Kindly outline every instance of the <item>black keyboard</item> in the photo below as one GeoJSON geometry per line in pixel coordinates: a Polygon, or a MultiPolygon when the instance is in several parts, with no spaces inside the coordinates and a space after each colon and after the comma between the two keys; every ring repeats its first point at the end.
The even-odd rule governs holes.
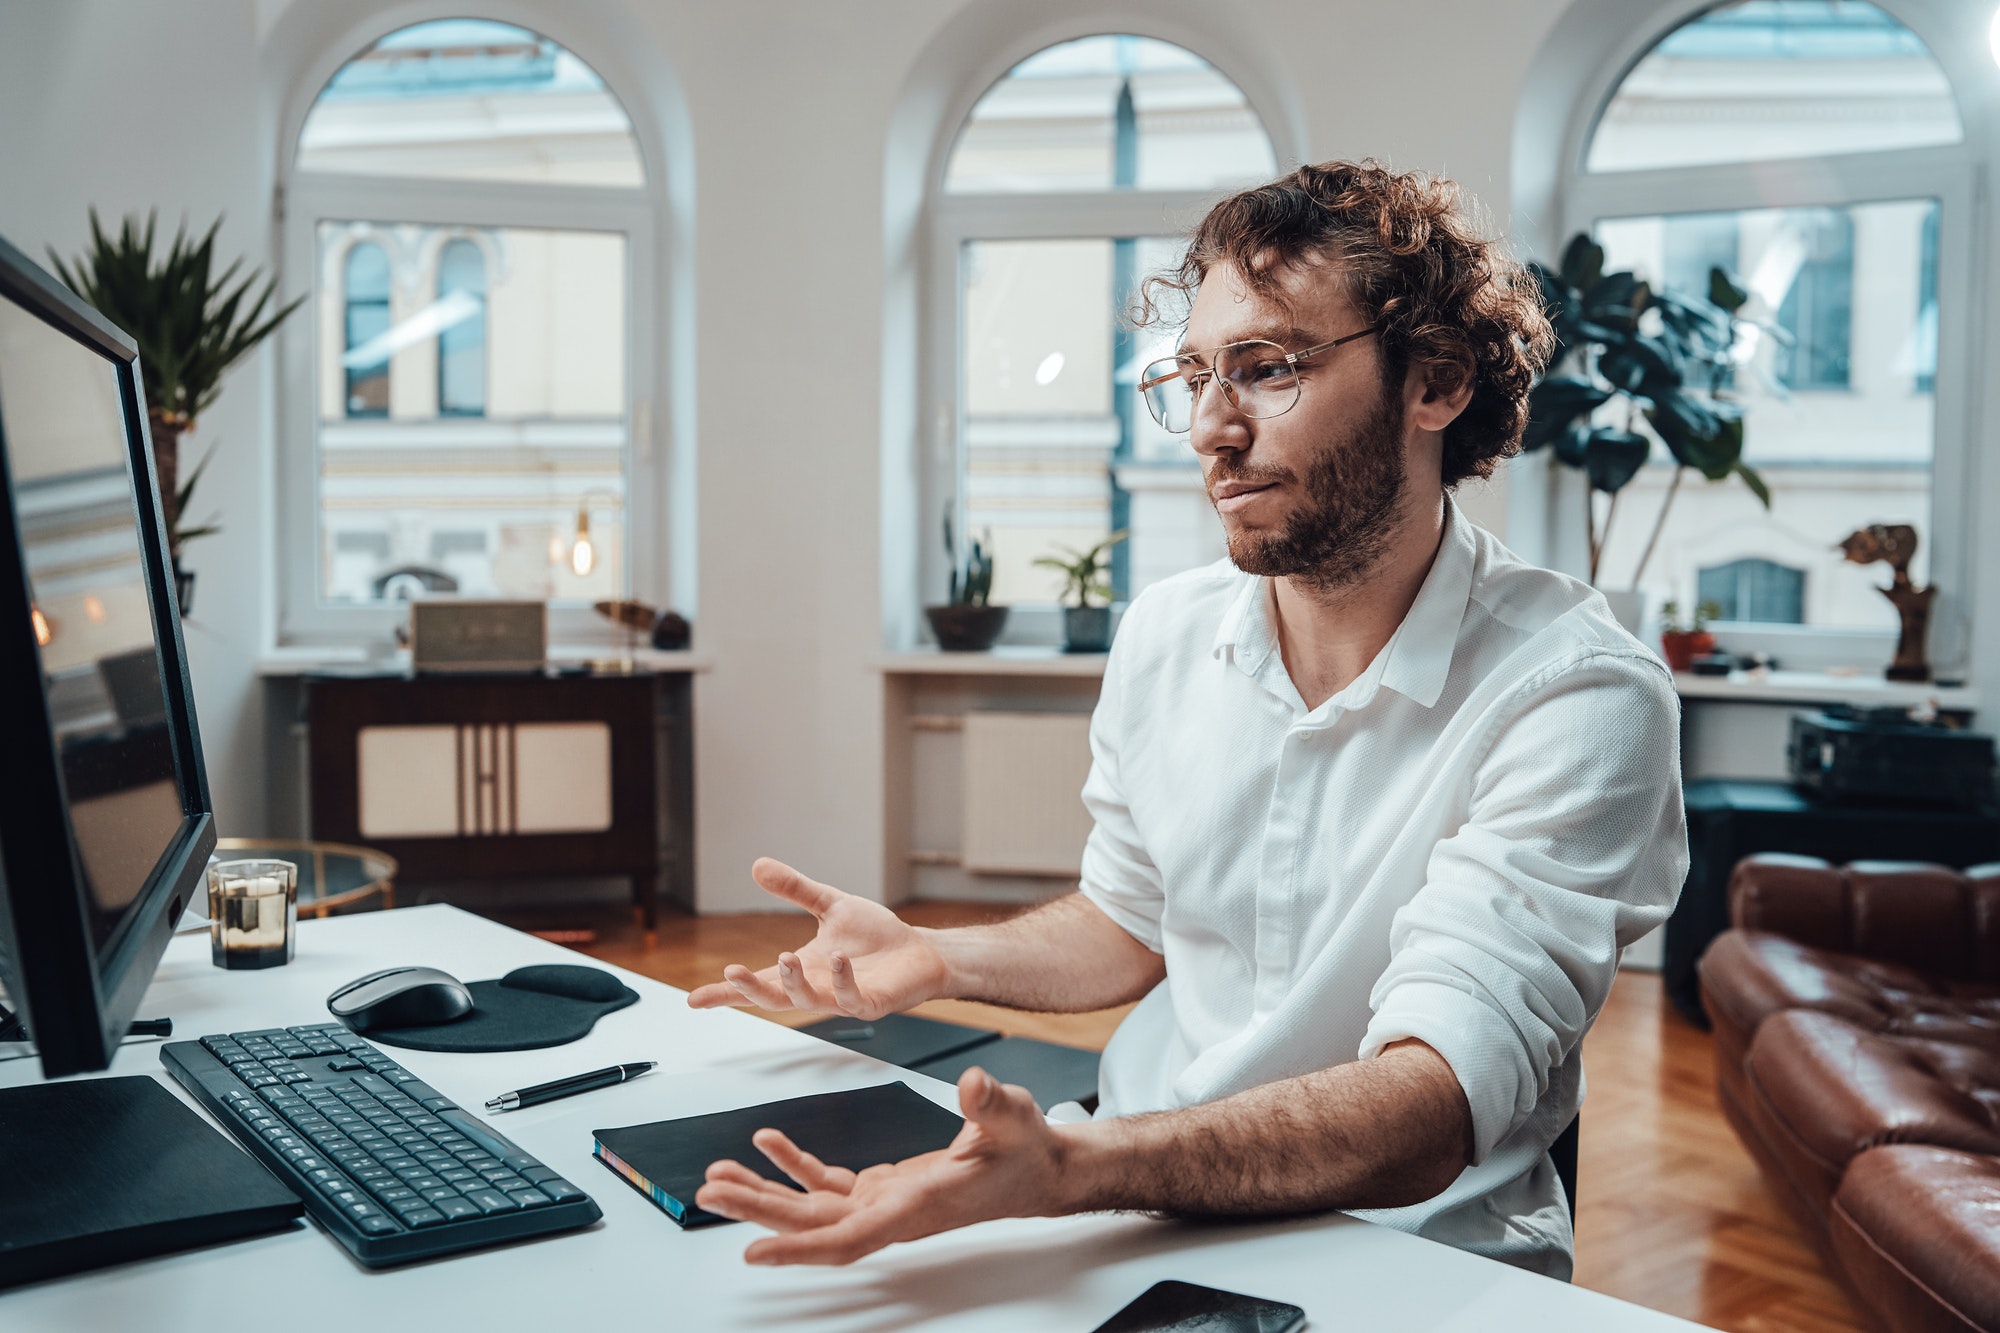
{"type": "Polygon", "coordinates": [[[162,1046],[161,1062],[255,1157],[300,1195],[309,1214],[366,1266],[383,1266],[589,1225],[602,1215],[591,1197],[410,1073],[371,1044],[335,1023],[219,1035],[162,1046]]]}

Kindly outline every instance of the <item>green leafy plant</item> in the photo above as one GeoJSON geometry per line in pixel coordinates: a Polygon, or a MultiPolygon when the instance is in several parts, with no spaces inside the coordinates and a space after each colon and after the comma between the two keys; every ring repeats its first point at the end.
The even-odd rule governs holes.
{"type": "Polygon", "coordinates": [[[215,239],[222,220],[220,216],[199,239],[191,239],[184,221],[164,255],[154,256],[157,211],[149,212],[142,228],[128,215],[115,236],[107,235],[94,208],[90,211],[91,245],[70,265],[50,248],[49,258],[64,283],[137,342],[170,545],[177,556],[183,542],[218,531],[215,522],[186,526],[181,519],[196,483],[213,456],[213,447],[183,481],[178,474],[179,441],[218,396],[224,376],[303,302],[304,296],[274,308],[275,278],[259,283],[260,269],[238,276],[244,263],[240,258],[215,271],[215,239]]]}
{"type": "Polygon", "coordinates": [[[1085,551],[1080,551],[1067,547],[1057,547],[1062,556],[1045,556],[1035,559],[1034,565],[1055,570],[1063,574],[1067,581],[1061,598],[1079,608],[1090,607],[1093,594],[1109,605],[1113,595],[1113,589],[1105,577],[1109,570],[1109,552],[1128,537],[1128,530],[1120,529],[1085,551]]]}
{"type": "Polygon", "coordinates": [[[984,607],[988,605],[993,575],[993,560],[986,547],[991,543],[990,530],[982,539],[972,539],[962,559],[958,553],[951,513],[948,508],[944,520],[944,540],[947,553],[951,560],[949,604],[984,607]]]}
{"type": "Polygon", "coordinates": [[[1661,611],[1661,627],[1663,633],[1688,634],[1698,634],[1706,631],[1712,621],[1722,619],[1722,607],[1713,600],[1702,600],[1696,607],[1691,621],[1683,624],[1681,607],[1678,602],[1670,600],[1663,604],[1661,611]]]}
{"type": "MultiPolygon", "coordinates": [[[[1710,269],[1707,297],[1655,291],[1630,272],[1604,273],[1604,249],[1580,232],[1566,246],[1559,270],[1531,263],[1559,344],[1550,372],[1533,389],[1523,449],[1550,448],[1559,464],[1582,471],[1587,482],[1585,515],[1591,580],[1595,584],[1620,493],[1646,463],[1655,440],[1664,445],[1677,466],[1633,577],[1634,587],[1643,576],[1686,472],[1693,469],[1712,482],[1738,476],[1767,509],[1772,501],[1763,479],[1742,460],[1744,433],[1742,407],[1732,394],[1737,365],[1733,355],[1748,293],[1720,266],[1710,269]],[[1598,522],[1596,494],[1611,497],[1603,522],[1598,522]],[[1605,423],[1605,407],[1615,416],[1622,407],[1623,422],[1605,423]]],[[[1759,323],[1758,328],[1785,343],[1791,340],[1785,330],[1759,323]]]]}

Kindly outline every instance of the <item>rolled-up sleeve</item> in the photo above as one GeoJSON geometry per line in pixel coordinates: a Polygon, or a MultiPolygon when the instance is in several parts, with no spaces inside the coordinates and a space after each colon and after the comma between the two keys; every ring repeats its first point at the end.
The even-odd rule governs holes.
{"type": "Polygon", "coordinates": [[[1079,890],[1127,933],[1156,953],[1163,951],[1162,922],[1165,899],[1162,874],[1146,852],[1120,779],[1120,759],[1125,738],[1125,706],[1128,688],[1123,668],[1130,655],[1120,647],[1134,642],[1134,604],[1108,661],[1090,729],[1092,765],[1081,796],[1094,822],[1083,854],[1079,890]]]}
{"type": "Polygon", "coordinates": [[[1472,775],[1467,820],[1429,858],[1424,885],[1392,920],[1389,963],[1370,994],[1373,1015],[1359,1055],[1368,1059],[1396,1040],[1415,1037],[1437,1050],[1451,1066],[1470,1102],[1476,1164],[1526,1119],[1609,995],[1622,948],[1665,921],[1678,895],[1688,864],[1678,756],[1678,702],[1664,669],[1649,656],[1599,649],[1553,666],[1520,686],[1513,705],[1500,709],[1472,775]]]}

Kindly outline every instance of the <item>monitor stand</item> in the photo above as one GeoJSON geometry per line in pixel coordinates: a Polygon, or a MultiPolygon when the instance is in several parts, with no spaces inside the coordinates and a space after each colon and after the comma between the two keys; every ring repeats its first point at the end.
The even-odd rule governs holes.
{"type": "MultiPolygon", "coordinates": [[[[37,1054],[32,1037],[19,1015],[9,1009],[4,1000],[0,998],[0,1062],[37,1054]]],[[[133,1020],[126,1032],[127,1038],[166,1038],[172,1036],[173,1026],[171,1018],[133,1020]]]]}

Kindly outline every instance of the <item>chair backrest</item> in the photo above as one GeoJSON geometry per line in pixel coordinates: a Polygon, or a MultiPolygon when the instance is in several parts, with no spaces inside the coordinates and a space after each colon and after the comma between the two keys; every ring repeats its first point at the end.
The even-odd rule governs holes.
{"type": "Polygon", "coordinates": [[[1568,1202],[1573,1232],[1576,1218],[1577,1167],[1580,1119],[1580,1114],[1572,1120],[1551,1145],[1549,1154],[1568,1202]]]}

